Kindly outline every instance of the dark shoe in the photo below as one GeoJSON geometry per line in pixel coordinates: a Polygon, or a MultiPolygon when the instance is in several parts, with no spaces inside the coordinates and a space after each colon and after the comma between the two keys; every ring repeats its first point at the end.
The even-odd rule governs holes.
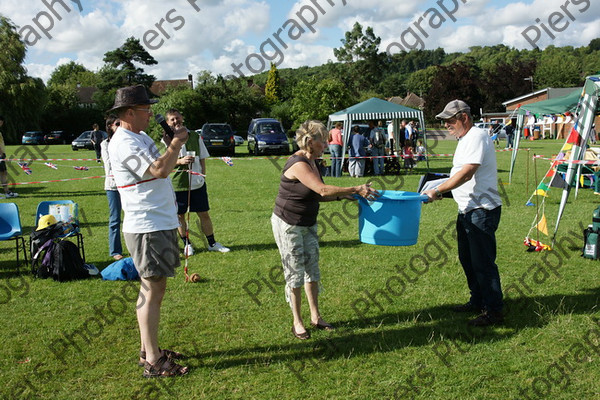
{"type": "Polygon", "coordinates": [[[504,318],[501,312],[483,312],[477,317],[469,321],[468,320],[468,325],[479,327],[482,327],[502,324],[504,322],[504,318]]]}
{"type": "Polygon", "coordinates": [[[295,337],[301,340],[306,340],[310,338],[311,337],[310,332],[306,331],[304,333],[300,334],[299,334],[295,331],[295,327],[293,326],[292,328],[292,332],[295,337]]]}
{"type": "Polygon", "coordinates": [[[483,308],[476,306],[470,302],[467,302],[467,303],[453,307],[452,311],[459,313],[464,313],[468,312],[475,313],[481,313],[483,308]]]}
{"type": "Polygon", "coordinates": [[[321,330],[331,331],[335,330],[335,328],[334,326],[330,324],[325,322],[321,323],[316,323],[316,324],[311,322],[311,326],[321,330]]]}
{"type": "MultiPolygon", "coordinates": [[[[172,360],[176,360],[188,358],[186,356],[178,352],[172,350],[164,349],[158,349],[161,353],[161,355],[165,356],[169,359],[172,360]]],[[[140,351],[140,359],[138,363],[138,365],[142,367],[145,366],[146,360],[146,352],[144,351],[140,351]]]]}
{"type": "Polygon", "coordinates": [[[164,377],[168,377],[181,376],[185,375],[189,372],[189,368],[180,365],[176,363],[163,354],[157,361],[155,364],[151,364],[145,361],[143,377],[147,378],[164,377]]]}

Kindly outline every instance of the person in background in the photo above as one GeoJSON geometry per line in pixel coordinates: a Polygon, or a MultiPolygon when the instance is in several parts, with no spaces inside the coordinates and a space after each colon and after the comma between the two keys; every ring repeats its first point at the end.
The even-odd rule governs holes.
{"type": "Polygon", "coordinates": [[[396,154],[396,147],[395,149],[396,143],[394,129],[394,122],[395,121],[391,120],[387,127],[388,137],[389,148],[390,150],[389,155],[393,155],[392,156],[396,154]]]}
{"type": "Polygon", "coordinates": [[[412,169],[414,168],[415,164],[413,148],[411,140],[407,140],[405,141],[405,145],[403,148],[403,152],[402,154],[404,162],[404,168],[409,172],[407,173],[412,173],[412,169]]]}
{"type": "Polygon", "coordinates": [[[349,156],[349,172],[351,177],[359,177],[359,178],[364,176],[366,151],[365,149],[369,144],[368,140],[361,134],[358,126],[353,126],[353,132],[350,143],[349,156]]]}
{"type": "MultiPolygon", "coordinates": [[[[0,133],[0,183],[5,194],[0,195],[0,199],[3,198],[13,198],[18,197],[18,193],[10,191],[8,187],[8,176],[6,164],[5,160],[6,158],[5,145],[2,133],[0,133]]],[[[0,128],[3,126],[5,121],[3,116],[0,116],[0,128]]]]}
{"type": "MultiPolygon", "coordinates": [[[[209,204],[206,181],[202,175],[206,175],[206,166],[205,159],[210,156],[200,135],[195,131],[189,131],[189,139],[181,148],[172,179],[177,201],[177,214],[180,225],[177,230],[184,244],[184,254],[190,256],[194,254],[194,248],[187,234],[187,228],[186,215],[189,207],[189,212],[196,212],[200,222],[200,227],[208,242],[208,250],[225,253],[231,250],[215,240],[213,224],[209,212],[209,204]],[[190,150],[194,152],[196,156],[186,155],[190,150]],[[192,171],[197,174],[189,174],[190,164],[192,171]]],[[[177,126],[183,126],[183,117],[177,109],[171,109],[166,112],[166,121],[172,129],[177,126]]]]}
{"type": "Polygon", "coordinates": [[[509,149],[513,148],[514,131],[514,127],[512,123],[512,120],[509,120],[506,125],[505,129],[507,137],[507,141],[506,148],[509,149]]]}
{"type": "Polygon", "coordinates": [[[343,146],[342,137],[342,130],[343,126],[342,122],[336,122],[334,127],[329,133],[328,143],[330,151],[331,157],[331,176],[336,177],[341,177],[342,171],[342,150],[343,146]]]}
{"type": "Polygon", "coordinates": [[[416,160],[417,162],[426,160],[425,154],[426,150],[424,145],[423,144],[423,140],[419,139],[417,142],[416,153],[416,160]]]}
{"type": "Polygon", "coordinates": [[[101,157],[103,162],[105,173],[104,189],[105,189],[108,201],[109,210],[108,233],[109,253],[115,260],[119,260],[123,258],[123,252],[122,248],[120,227],[121,223],[121,213],[122,209],[120,196],[112,172],[108,150],[109,141],[120,124],[119,120],[113,113],[106,118],[106,131],[108,135],[106,139],[101,142],[101,157]]]}
{"type": "Polygon", "coordinates": [[[352,194],[371,200],[375,199],[379,193],[370,187],[370,183],[351,187],[341,187],[324,184],[316,162],[321,156],[326,145],[328,132],[323,124],[318,121],[305,121],[296,132],[296,141],[300,149],[289,158],[283,169],[271,221],[274,236],[281,256],[286,284],[285,289],[286,299],[291,306],[293,318],[292,333],[296,338],[303,340],[310,338],[310,334],[305,328],[301,314],[301,291],[303,285],[309,303],[312,327],[324,330],[332,330],[335,328],[323,319],[320,312],[318,300],[320,276],[319,263],[319,247],[317,231],[317,218],[320,202],[346,199],[353,200],[352,194]]]}
{"type": "Polygon", "coordinates": [[[90,139],[94,147],[97,162],[100,163],[101,161],[101,143],[104,139],[104,137],[102,133],[99,129],[99,125],[95,123],[93,125],[93,130],[91,134],[90,139]]]}
{"type": "Polygon", "coordinates": [[[382,127],[376,127],[373,121],[369,121],[369,139],[372,159],[373,165],[373,171],[376,176],[384,174],[385,145],[387,141],[387,137],[382,127]]]}
{"type": "Polygon", "coordinates": [[[477,317],[467,323],[473,326],[489,326],[503,323],[503,297],[498,267],[496,263],[497,246],[495,233],[500,221],[502,202],[497,189],[497,167],[495,150],[492,140],[484,129],[474,127],[470,108],[464,101],[456,100],[450,102],[436,118],[443,120],[450,134],[458,139],[458,144],[454,155],[450,178],[436,188],[423,192],[429,197],[429,201],[442,200],[444,193],[450,191],[458,205],[458,215],[456,224],[459,259],[465,273],[471,297],[468,302],[453,308],[455,312],[480,313],[477,317]]]}

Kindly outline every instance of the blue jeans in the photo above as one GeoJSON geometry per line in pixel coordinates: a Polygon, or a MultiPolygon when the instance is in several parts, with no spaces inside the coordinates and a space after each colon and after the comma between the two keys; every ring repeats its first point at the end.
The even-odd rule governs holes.
{"type": "Polygon", "coordinates": [[[340,177],[342,173],[341,169],[342,167],[342,146],[335,144],[330,144],[329,147],[332,159],[331,160],[331,176],[336,177],[340,177]]]}
{"type": "Polygon", "coordinates": [[[108,238],[109,244],[109,251],[111,256],[123,253],[120,234],[121,212],[121,202],[119,192],[116,190],[106,190],[109,208],[108,238]]]}
{"type": "MultiPolygon", "coordinates": [[[[374,174],[377,175],[382,175],[384,172],[384,158],[372,158],[373,162],[374,174]]],[[[385,156],[385,149],[383,148],[379,148],[373,147],[371,150],[371,155],[374,157],[381,156],[385,156]]]]}
{"type": "Polygon", "coordinates": [[[479,208],[458,216],[456,226],[457,230],[458,252],[459,258],[466,276],[471,295],[470,302],[474,305],[490,312],[501,312],[503,304],[502,299],[503,298],[498,267],[495,262],[496,256],[496,241],[495,234],[501,217],[501,206],[491,210],[479,208]]]}

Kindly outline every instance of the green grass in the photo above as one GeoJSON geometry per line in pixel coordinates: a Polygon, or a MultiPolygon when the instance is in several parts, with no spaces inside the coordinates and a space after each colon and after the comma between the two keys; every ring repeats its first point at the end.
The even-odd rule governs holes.
{"type": "MultiPolygon", "coordinates": [[[[531,160],[526,191],[526,151],[519,154],[512,185],[503,184],[505,204],[498,233],[498,262],[505,291],[508,314],[506,326],[482,329],[466,329],[466,316],[449,313],[449,306],[466,301],[468,294],[452,235],[457,205],[450,199],[423,207],[418,245],[407,247],[378,247],[359,243],[356,218],[343,217],[342,202],[324,203],[321,210],[321,264],[323,289],[320,299],[323,316],[340,328],[334,332],[313,331],[313,338],[302,342],[291,337],[291,312],[285,302],[279,272],[279,257],[269,222],[279,182],[277,163],[240,156],[232,168],[219,160],[207,160],[211,212],[217,239],[233,249],[228,255],[200,251],[189,260],[189,268],[206,278],[201,284],[184,283],[182,270],[168,283],[160,329],[160,344],[189,354],[190,375],[178,379],[144,380],[137,365],[138,340],[133,283],[94,280],[60,283],[14,274],[14,242],[0,244],[0,308],[3,355],[0,359],[0,398],[116,399],[123,398],[266,399],[367,399],[396,398],[441,399],[507,399],[520,398],[591,399],[599,397],[599,359],[598,302],[598,262],[580,258],[581,225],[587,226],[598,200],[589,189],[580,190],[577,200],[572,193],[562,221],[559,238],[576,237],[553,253],[526,253],[522,242],[535,216],[535,207],[524,206],[537,182],[531,160]],[[404,278],[394,267],[412,265],[418,273],[407,269],[404,278]],[[428,254],[429,266],[417,263],[418,255],[428,254]],[[322,223],[329,216],[336,226],[322,223]],[[63,351],[68,336],[73,342],[63,351]]],[[[72,199],[80,205],[87,260],[102,269],[110,263],[107,241],[107,203],[102,179],[16,186],[22,222],[27,233],[33,229],[36,204],[45,199],[72,199]]],[[[31,165],[34,175],[14,174],[16,182],[103,175],[97,163],[84,161],[56,161],[58,171],[37,162],[31,165]],[[74,171],[73,165],[88,165],[89,171],[74,171]]],[[[376,187],[416,189],[418,174],[373,181],[376,187]]],[[[556,155],[562,143],[549,140],[523,143],[531,154],[556,155]]],[[[94,157],[91,151],[72,152],[68,146],[54,146],[35,158],[94,157]]],[[[551,229],[554,225],[560,191],[552,189],[545,209],[551,229]]],[[[507,184],[510,153],[498,152],[499,177],[507,184]]],[[[450,157],[431,159],[432,170],[449,171],[450,157]]],[[[435,153],[453,153],[455,141],[440,141],[435,153]]],[[[347,177],[325,181],[341,185],[354,185],[360,181],[347,177]]],[[[549,162],[537,160],[537,181],[546,173],[549,162]]],[[[8,153],[26,157],[23,148],[9,147],[8,153]]],[[[192,222],[197,248],[201,248],[197,225],[192,222]]]]}

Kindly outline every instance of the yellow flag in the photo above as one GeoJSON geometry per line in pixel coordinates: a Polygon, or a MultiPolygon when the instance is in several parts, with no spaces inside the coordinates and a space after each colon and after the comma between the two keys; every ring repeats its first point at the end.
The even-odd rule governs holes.
{"type": "Polygon", "coordinates": [[[535,193],[537,195],[541,196],[548,197],[545,190],[541,189],[537,189],[535,193]]]}
{"type": "Polygon", "coordinates": [[[564,145],[561,151],[565,151],[563,152],[570,151],[572,149],[573,145],[570,143],[568,143],[564,145]]]}
{"type": "Polygon", "coordinates": [[[536,226],[537,230],[546,235],[548,235],[547,222],[545,215],[543,214],[540,220],[536,226]]]}

